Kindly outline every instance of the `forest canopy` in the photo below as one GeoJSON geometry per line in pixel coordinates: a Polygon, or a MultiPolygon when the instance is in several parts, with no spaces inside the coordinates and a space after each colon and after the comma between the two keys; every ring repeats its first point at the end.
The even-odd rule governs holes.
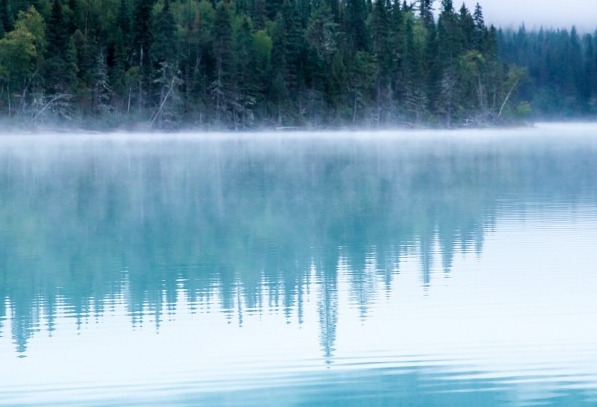
{"type": "Polygon", "coordinates": [[[481,5],[456,7],[451,0],[419,0],[414,2],[377,0],[0,0],[0,116],[16,122],[35,123],[83,123],[104,128],[143,126],[164,129],[191,127],[240,130],[269,127],[410,126],[428,125],[437,126],[490,125],[519,121],[528,116],[535,103],[543,111],[559,109],[562,104],[572,112],[591,113],[596,89],[594,37],[579,38],[576,31],[504,32],[485,24],[481,5]],[[569,51],[573,58],[562,58],[569,51]]]}

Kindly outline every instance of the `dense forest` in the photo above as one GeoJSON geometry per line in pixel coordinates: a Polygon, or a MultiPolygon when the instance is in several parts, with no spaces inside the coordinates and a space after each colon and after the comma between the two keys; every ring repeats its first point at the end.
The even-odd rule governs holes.
{"type": "Polygon", "coordinates": [[[495,124],[522,120],[534,109],[538,112],[590,113],[597,85],[593,35],[580,38],[576,31],[504,32],[485,24],[481,6],[477,4],[472,11],[463,4],[458,10],[451,0],[419,0],[414,2],[383,0],[0,0],[0,115],[11,122],[32,124],[69,123],[107,128],[122,127],[246,129],[269,127],[408,126],[427,125],[450,126],[495,124]]]}
{"type": "Polygon", "coordinates": [[[511,95],[525,74],[525,70],[498,60],[498,31],[485,25],[481,7],[456,9],[451,0],[443,0],[436,11],[432,0],[423,0],[412,3],[386,0],[227,0],[0,0],[0,112],[15,122],[46,123],[57,121],[96,123],[108,127],[142,124],[146,127],[167,128],[194,126],[205,128],[238,129],[285,126],[402,125],[432,124],[448,126],[471,122],[492,123],[526,113],[526,105],[512,103],[511,95]]]}

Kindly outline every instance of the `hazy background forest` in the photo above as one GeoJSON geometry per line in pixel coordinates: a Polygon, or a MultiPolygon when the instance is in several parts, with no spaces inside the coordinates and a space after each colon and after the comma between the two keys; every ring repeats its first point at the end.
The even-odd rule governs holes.
{"type": "Polygon", "coordinates": [[[0,0],[0,114],[8,123],[29,125],[68,124],[96,128],[149,128],[170,129],[194,127],[235,130],[292,126],[315,128],[351,126],[443,126],[514,124],[543,115],[565,118],[588,117],[596,112],[597,71],[596,35],[569,30],[501,30],[485,22],[481,5],[459,6],[450,1],[329,0],[0,0]]]}

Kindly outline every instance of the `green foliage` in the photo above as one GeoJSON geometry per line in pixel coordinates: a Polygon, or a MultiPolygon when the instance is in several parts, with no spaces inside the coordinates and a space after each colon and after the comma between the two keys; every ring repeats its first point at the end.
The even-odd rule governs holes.
{"type": "Polygon", "coordinates": [[[177,37],[178,34],[176,22],[170,8],[170,0],[165,0],[162,8],[155,19],[155,23],[153,26],[153,30],[155,38],[151,45],[150,49],[152,58],[159,63],[164,62],[171,64],[175,64],[178,60],[178,47],[179,41],[177,37]]]}
{"type": "Polygon", "coordinates": [[[520,102],[516,108],[516,115],[520,118],[524,119],[528,118],[531,114],[532,112],[532,108],[529,102],[523,101],[524,102],[520,102]]]}
{"type": "Polygon", "coordinates": [[[19,11],[17,20],[15,24],[15,30],[23,30],[27,31],[33,35],[35,45],[38,56],[41,58],[47,46],[46,35],[46,26],[43,18],[33,6],[31,6],[25,11],[19,11]]]}
{"type": "Polygon", "coordinates": [[[2,88],[6,93],[6,97],[0,102],[0,106],[5,108],[7,116],[20,115],[26,103],[31,100],[30,93],[32,86],[43,60],[43,53],[46,46],[44,20],[32,5],[28,10],[19,12],[18,17],[13,30],[6,34],[0,41],[0,81],[2,88]]]}
{"type": "Polygon", "coordinates": [[[127,64],[127,57],[122,28],[118,27],[115,38],[113,60],[113,67],[110,73],[110,79],[113,89],[118,93],[123,93],[125,89],[125,76],[127,64]]]}
{"type": "Polygon", "coordinates": [[[2,72],[2,80],[7,83],[14,81],[17,85],[22,85],[29,77],[33,73],[37,56],[37,51],[35,45],[35,38],[31,32],[20,28],[9,32],[4,38],[0,39],[0,65],[2,72]]]}
{"type": "Polygon", "coordinates": [[[50,17],[47,23],[47,31],[46,35],[48,43],[47,53],[49,58],[63,57],[65,54],[69,46],[70,36],[72,32],[69,23],[68,11],[63,7],[62,0],[54,0],[50,17]]]}
{"type": "Polygon", "coordinates": [[[333,17],[329,8],[326,3],[322,3],[312,14],[307,28],[305,32],[307,43],[316,50],[317,54],[322,58],[328,61],[338,48],[338,24],[334,22],[333,17]]]}
{"type": "Polygon", "coordinates": [[[152,14],[153,0],[136,0],[133,14],[132,27],[132,39],[131,50],[132,58],[131,65],[138,68],[138,79],[136,93],[136,112],[139,118],[146,118],[146,110],[150,107],[152,79],[155,75],[152,69],[152,63],[150,53],[150,49],[154,38],[152,28],[152,14]]]}
{"type": "Polygon", "coordinates": [[[5,33],[14,30],[14,22],[12,10],[9,0],[0,0],[0,37],[2,37],[5,33]]]}

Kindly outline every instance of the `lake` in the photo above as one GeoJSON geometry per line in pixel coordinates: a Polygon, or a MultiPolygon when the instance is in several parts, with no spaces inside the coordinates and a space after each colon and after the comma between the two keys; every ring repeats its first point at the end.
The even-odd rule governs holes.
{"type": "Polygon", "coordinates": [[[0,138],[0,405],[377,406],[577,406],[597,404],[597,124],[542,124],[534,128],[499,130],[237,134],[73,134],[13,135],[0,138]]]}

